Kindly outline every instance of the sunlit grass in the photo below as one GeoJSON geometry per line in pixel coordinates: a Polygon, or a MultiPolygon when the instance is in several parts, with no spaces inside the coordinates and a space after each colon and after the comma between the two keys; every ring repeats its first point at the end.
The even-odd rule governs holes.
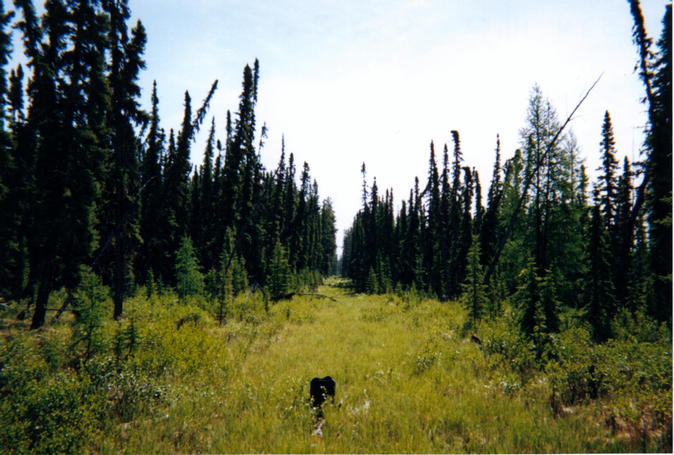
{"type": "MultiPolygon", "coordinates": [[[[250,302],[236,303],[253,309],[253,316],[231,311],[222,325],[198,302],[180,302],[173,295],[146,297],[141,293],[126,305],[127,319],[121,323],[110,322],[104,327],[109,339],[133,321],[138,330],[139,343],[122,372],[131,376],[134,388],[150,388],[152,401],[126,404],[130,418],[116,417],[106,422],[102,430],[93,432],[88,448],[102,453],[289,452],[425,452],[577,452],[655,450],[660,446],[639,443],[606,424],[604,417],[614,403],[597,400],[574,406],[556,415],[550,403],[552,384],[545,370],[530,370],[524,376],[508,365],[507,357],[488,355],[463,332],[466,310],[456,302],[441,302],[412,295],[354,295],[334,281],[312,294],[269,305],[266,312],[260,296],[249,296],[250,302]],[[337,383],[335,402],[325,402],[322,438],[312,434],[316,420],[308,402],[311,377],[331,375],[337,383]]],[[[64,322],[43,332],[41,346],[54,344],[53,352],[66,349],[60,341],[67,338],[70,326],[64,322]]],[[[478,333],[485,343],[499,325],[479,328],[478,333]]]]}
{"type": "Polygon", "coordinates": [[[533,381],[525,390],[509,391],[503,384],[503,373],[490,367],[479,347],[459,335],[466,313],[458,304],[424,300],[409,303],[396,296],[352,296],[335,287],[321,287],[318,293],[331,298],[299,297],[273,305],[267,317],[256,325],[231,320],[221,327],[209,320],[204,326],[179,330],[185,335],[165,334],[177,351],[182,350],[185,362],[168,384],[173,396],[163,415],[125,426],[106,435],[104,445],[113,452],[123,448],[132,452],[578,452],[602,450],[607,440],[606,429],[592,422],[586,411],[555,418],[549,404],[550,389],[544,378],[533,381]],[[331,375],[338,382],[335,403],[326,403],[322,438],[312,435],[314,416],[307,403],[310,378],[331,375]]]}

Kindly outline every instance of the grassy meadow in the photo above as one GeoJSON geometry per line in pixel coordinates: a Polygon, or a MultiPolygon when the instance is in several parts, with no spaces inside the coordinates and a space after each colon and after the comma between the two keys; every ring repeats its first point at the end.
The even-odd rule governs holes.
{"type": "MultiPolygon", "coordinates": [[[[649,340],[633,335],[597,347],[582,328],[568,327],[554,339],[544,362],[534,360],[534,349],[507,328],[508,313],[495,321],[483,322],[474,333],[465,331],[466,311],[458,302],[443,303],[410,293],[371,296],[354,294],[333,278],[313,294],[267,305],[261,295],[241,296],[227,307],[227,318],[222,325],[204,300],[180,301],[173,294],[145,296],[142,292],[126,304],[126,320],[82,327],[66,317],[35,333],[26,331],[4,312],[0,353],[0,446],[7,452],[187,453],[266,452],[610,452],[671,450],[671,341],[649,340]],[[311,377],[331,375],[337,383],[336,402],[326,402],[321,436],[313,434],[315,417],[307,402],[311,377]],[[470,334],[476,334],[483,344],[470,341],[470,334]]],[[[107,312],[111,303],[107,299],[100,310],[107,312]]]]}

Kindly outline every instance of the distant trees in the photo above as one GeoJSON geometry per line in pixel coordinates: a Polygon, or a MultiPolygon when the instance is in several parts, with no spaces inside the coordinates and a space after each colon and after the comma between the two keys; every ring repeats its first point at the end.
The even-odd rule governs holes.
{"type": "Polygon", "coordinates": [[[375,179],[369,188],[363,163],[363,205],[344,237],[342,269],[359,291],[386,292],[379,284],[390,279],[391,286],[421,290],[446,300],[461,296],[468,309],[471,324],[501,307],[495,300],[508,297],[518,312],[521,331],[539,344],[548,334],[559,330],[560,314],[565,307],[579,310],[593,330],[596,341],[603,341],[613,336],[612,322],[620,312],[644,312],[671,325],[671,174],[671,4],[666,9],[663,33],[655,53],[645,32],[638,1],[630,1],[635,22],[634,37],[640,52],[640,75],[646,87],[649,112],[645,161],[636,169],[644,168],[642,183],[636,189],[633,182],[637,175],[626,157],[620,170],[609,111],[605,113],[598,141],[601,163],[591,199],[588,190],[589,181],[584,165],[579,161],[575,137],[563,129],[551,104],[536,85],[530,95],[526,126],[521,131],[521,146],[502,167],[500,141],[497,135],[495,164],[484,208],[482,202],[478,173],[464,164],[458,131],[451,131],[454,153],[450,164],[448,145],[443,147],[443,164],[439,168],[435,145],[431,142],[427,183],[422,187],[418,179],[394,219],[393,194],[387,190],[382,198],[375,179]]]}
{"type": "Polygon", "coordinates": [[[14,0],[15,12],[7,12],[0,6],[0,230],[0,296],[30,299],[34,304],[32,328],[44,325],[50,293],[63,286],[71,294],[79,287],[82,277],[95,273],[111,288],[116,319],[123,315],[123,302],[137,284],[176,286],[180,296],[207,292],[215,298],[230,298],[252,285],[271,288],[276,298],[317,275],[335,272],[335,219],[330,200],[320,203],[317,182],[311,178],[308,163],[304,163],[299,190],[293,154],[286,163],[285,146],[277,170],[265,171],[260,159],[267,126],[258,131],[255,114],[260,73],[259,61],[245,66],[238,110],[234,116],[227,112],[222,142],[213,117],[201,167],[193,166],[190,160],[191,145],[205,118],[218,81],[214,82],[199,109],[193,110],[190,94],[185,92],[183,120],[179,128],[166,133],[161,125],[157,84],[153,84],[149,114],[140,108],[139,72],[144,68],[143,54],[147,36],[140,20],[131,30],[127,24],[131,14],[127,0],[48,1],[40,17],[30,0],[14,0]],[[26,86],[21,65],[7,73],[10,52],[9,28],[15,15],[30,73],[26,86]]]}

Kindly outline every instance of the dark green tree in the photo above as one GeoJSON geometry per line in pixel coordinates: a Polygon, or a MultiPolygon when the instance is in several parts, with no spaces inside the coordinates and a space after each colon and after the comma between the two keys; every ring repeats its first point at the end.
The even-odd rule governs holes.
{"type": "MultiPolygon", "coordinates": [[[[188,92],[185,92],[182,126],[177,141],[173,141],[173,130],[170,136],[166,166],[164,167],[163,184],[164,188],[163,192],[165,201],[162,219],[161,223],[166,223],[166,238],[162,240],[165,247],[165,254],[169,257],[173,256],[179,247],[180,240],[187,232],[187,212],[189,184],[189,175],[191,170],[190,157],[190,149],[192,130],[192,117],[191,98],[188,92]]],[[[169,283],[175,283],[175,276],[169,269],[160,274],[169,283]]]]}
{"type": "Polygon", "coordinates": [[[200,257],[205,269],[209,270],[215,267],[217,257],[214,252],[218,250],[217,245],[217,240],[214,235],[216,231],[216,190],[213,165],[213,159],[216,145],[215,138],[215,119],[213,117],[207,141],[199,179],[200,185],[198,196],[198,200],[200,211],[200,215],[196,221],[195,232],[198,236],[197,245],[200,257]]]}
{"type": "Polygon", "coordinates": [[[601,173],[600,184],[602,217],[607,225],[611,230],[615,220],[615,205],[617,181],[616,173],[618,168],[618,163],[615,157],[615,143],[611,119],[608,111],[606,111],[604,117],[602,128],[602,139],[600,143],[601,157],[601,161],[602,165],[596,170],[601,173]]]}
{"type": "Polygon", "coordinates": [[[48,297],[55,286],[64,286],[71,290],[77,288],[83,264],[89,263],[96,242],[95,215],[105,148],[105,117],[109,103],[107,85],[103,71],[104,29],[100,11],[94,2],[82,2],[73,6],[54,0],[46,3],[43,17],[39,22],[30,1],[16,1],[16,7],[22,11],[23,19],[20,23],[28,65],[33,72],[28,89],[30,105],[24,131],[17,146],[23,162],[30,162],[32,185],[22,196],[30,199],[30,219],[25,219],[28,230],[27,243],[31,267],[30,281],[37,284],[37,296],[31,327],[36,329],[44,324],[48,297]]]}
{"type": "Polygon", "coordinates": [[[615,314],[615,297],[609,258],[611,254],[609,240],[609,235],[601,211],[601,198],[599,190],[595,187],[594,194],[595,203],[592,209],[590,237],[588,247],[589,265],[589,274],[586,287],[587,313],[588,322],[593,326],[594,338],[598,341],[604,341],[611,336],[611,319],[615,314]]]}
{"type": "Polygon", "coordinates": [[[147,39],[144,26],[139,20],[129,36],[127,22],[131,16],[127,0],[108,0],[103,2],[103,6],[108,15],[109,25],[108,39],[111,55],[108,78],[110,82],[111,103],[107,121],[111,131],[111,155],[109,159],[109,173],[106,180],[106,196],[107,202],[102,229],[111,239],[111,251],[110,266],[112,273],[111,283],[114,305],[113,317],[118,320],[122,315],[124,299],[127,297],[134,282],[133,271],[133,262],[140,240],[140,195],[141,183],[139,179],[139,144],[133,127],[144,119],[144,114],[139,105],[140,88],[138,82],[140,71],[146,66],[142,58],[147,39]]]}
{"type": "Polygon", "coordinates": [[[192,296],[201,295],[204,290],[204,277],[200,270],[199,264],[193,244],[190,237],[186,236],[182,238],[180,247],[176,253],[175,265],[176,283],[176,290],[180,298],[183,299],[188,296],[192,296]]]}
{"type": "Polygon", "coordinates": [[[480,236],[482,256],[482,263],[486,265],[493,256],[496,248],[498,233],[498,216],[499,208],[503,194],[503,187],[501,179],[500,137],[497,135],[495,155],[495,161],[490,185],[487,196],[487,207],[483,219],[480,232],[480,236]]]}
{"type": "MultiPolygon", "coordinates": [[[[15,191],[10,191],[14,186],[13,177],[17,170],[15,159],[15,145],[11,134],[6,127],[5,120],[9,114],[12,130],[16,131],[16,126],[18,119],[16,103],[24,101],[21,93],[19,97],[11,92],[21,89],[14,71],[11,72],[11,89],[8,84],[6,67],[11,55],[11,33],[8,28],[14,13],[4,11],[4,3],[0,7],[0,295],[9,294],[17,295],[24,281],[21,264],[23,255],[21,251],[17,201],[15,191]]],[[[19,65],[18,71],[22,70],[19,65]]]]}
{"type": "Polygon", "coordinates": [[[471,245],[466,260],[466,277],[462,285],[463,299],[469,313],[469,323],[472,328],[476,328],[478,322],[485,311],[488,305],[487,287],[484,283],[484,274],[481,262],[481,255],[479,239],[477,235],[473,235],[471,245]]]}
{"type": "Polygon", "coordinates": [[[624,157],[623,172],[617,183],[615,202],[615,222],[611,233],[612,271],[616,302],[620,307],[628,305],[628,298],[630,278],[630,271],[632,267],[632,258],[634,247],[634,227],[630,219],[632,206],[632,195],[633,191],[631,166],[627,157],[624,157]]]}
{"type": "Polygon", "coordinates": [[[332,205],[332,202],[329,198],[324,200],[321,210],[321,246],[322,254],[320,261],[319,269],[323,275],[327,275],[336,274],[336,238],[335,215],[332,205]]]}
{"type": "Polygon", "coordinates": [[[649,224],[649,235],[651,242],[651,268],[654,275],[654,298],[650,310],[651,314],[661,321],[667,321],[671,328],[672,318],[672,233],[671,228],[672,192],[672,125],[671,121],[672,109],[672,85],[671,4],[666,6],[661,39],[657,43],[659,49],[656,55],[651,49],[652,39],[648,37],[640,7],[639,0],[630,0],[630,10],[634,20],[633,39],[639,53],[639,60],[636,67],[645,87],[649,118],[646,142],[647,155],[645,176],[637,192],[631,217],[633,224],[637,223],[643,203],[647,202],[647,217],[649,224]]]}
{"type": "Polygon", "coordinates": [[[290,276],[291,274],[286,253],[279,241],[277,241],[272,253],[268,281],[268,287],[271,299],[276,302],[288,294],[290,287],[290,276]]]}
{"type": "Polygon", "coordinates": [[[162,164],[165,153],[165,141],[164,132],[160,125],[159,106],[156,81],[154,81],[151,99],[151,108],[148,133],[146,138],[140,165],[141,183],[141,193],[140,234],[142,241],[136,261],[136,277],[144,281],[150,272],[155,276],[161,278],[164,253],[166,246],[163,242],[167,235],[166,224],[158,221],[162,219],[164,202],[162,183],[162,164]]]}
{"type": "Polygon", "coordinates": [[[667,4],[665,13],[661,38],[657,41],[658,51],[653,66],[653,105],[650,111],[650,122],[647,140],[648,155],[647,170],[650,174],[647,196],[649,231],[651,242],[651,265],[654,276],[654,304],[651,312],[658,320],[667,322],[671,329],[672,319],[672,119],[672,77],[671,4],[667,4]]]}

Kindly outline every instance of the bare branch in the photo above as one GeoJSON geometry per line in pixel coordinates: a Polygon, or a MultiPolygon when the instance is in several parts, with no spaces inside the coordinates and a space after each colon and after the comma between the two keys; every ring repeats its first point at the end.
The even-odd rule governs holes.
{"type": "MultiPolygon", "coordinates": [[[[505,231],[499,242],[496,252],[490,264],[485,277],[485,283],[488,284],[492,274],[497,264],[503,249],[508,238],[511,234],[515,224],[516,220],[532,181],[535,170],[531,170],[526,176],[523,190],[505,231]]],[[[534,164],[536,167],[540,166],[540,162],[544,162],[545,158],[550,152],[566,127],[570,122],[577,111],[601,79],[603,72],[591,86],[572,111],[557,132],[547,147],[539,162],[534,164]]]]}

